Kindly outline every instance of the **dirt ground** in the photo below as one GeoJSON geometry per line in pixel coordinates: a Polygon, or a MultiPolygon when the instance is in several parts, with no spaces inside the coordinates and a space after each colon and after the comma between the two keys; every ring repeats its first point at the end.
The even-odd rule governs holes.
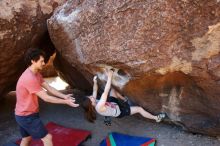
{"type": "MultiPolygon", "coordinates": [[[[127,117],[120,119],[113,119],[112,126],[109,127],[103,124],[103,117],[99,116],[97,120],[94,124],[87,122],[84,118],[83,112],[81,108],[73,108],[63,105],[58,105],[42,102],[40,102],[40,113],[42,120],[45,124],[50,121],[52,121],[63,126],[84,129],[92,131],[92,137],[83,144],[86,146],[98,146],[102,139],[110,132],[114,131],[132,135],[156,138],[157,142],[156,145],[159,146],[220,146],[220,140],[215,138],[201,135],[197,134],[192,134],[184,131],[179,127],[162,123],[158,124],[152,121],[143,118],[139,116],[133,116],[127,117]]],[[[13,141],[21,137],[20,136],[17,125],[14,118],[15,95],[9,95],[0,101],[0,146],[5,145],[3,144],[13,141]]]]}

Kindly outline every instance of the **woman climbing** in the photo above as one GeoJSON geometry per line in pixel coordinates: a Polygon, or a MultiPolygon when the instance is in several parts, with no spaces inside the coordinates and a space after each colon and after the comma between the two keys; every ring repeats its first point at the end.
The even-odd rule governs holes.
{"type": "Polygon", "coordinates": [[[91,96],[87,96],[84,100],[82,104],[82,106],[85,112],[85,116],[88,121],[93,122],[96,120],[96,112],[101,115],[103,116],[110,117],[115,117],[120,118],[138,113],[144,117],[146,118],[156,120],[154,121],[158,122],[162,121],[165,117],[165,114],[163,113],[157,115],[153,115],[142,108],[143,107],[137,106],[130,106],[127,101],[125,97],[121,95],[121,94],[111,87],[112,78],[113,74],[113,70],[108,70],[107,73],[107,78],[108,76],[107,82],[105,86],[104,92],[102,94],[99,100],[96,99],[97,97],[98,86],[97,81],[97,77],[96,75],[93,79],[94,84],[93,85],[93,93],[91,96]]]}

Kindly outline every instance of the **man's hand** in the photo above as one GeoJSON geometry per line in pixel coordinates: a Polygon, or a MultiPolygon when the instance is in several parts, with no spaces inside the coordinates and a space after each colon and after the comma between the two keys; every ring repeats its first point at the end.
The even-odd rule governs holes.
{"type": "Polygon", "coordinates": [[[68,98],[70,99],[65,99],[66,104],[72,107],[78,107],[80,105],[75,103],[75,99],[73,98],[68,98]]]}
{"type": "Polygon", "coordinates": [[[73,94],[67,94],[62,98],[65,99],[74,99],[75,100],[75,98],[73,96],[73,94]]]}

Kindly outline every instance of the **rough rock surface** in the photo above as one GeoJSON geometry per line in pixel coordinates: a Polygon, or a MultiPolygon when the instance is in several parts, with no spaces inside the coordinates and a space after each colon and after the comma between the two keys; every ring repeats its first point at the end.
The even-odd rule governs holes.
{"type": "Polygon", "coordinates": [[[55,8],[59,5],[65,1],[63,0],[31,0],[33,1],[27,0],[1,0],[0,3],[0,52],[1,50],[0,57],[0,95],[1,95],[9,91],[14,89],[17,80],[21,73],[24,69],[23,56],[25,51],[30,47],[39,47],[45,50],[49,56],[53,52],[52,48],[53,46],[50,40],[48,35],[46,21],[52,14],[55,8]]]}
{"type": "Polygon", "coordinates": [[[44,67],[42,71],[41,70],[41,74],[42,74],[44,78],[49,77],[53,77],[57,76],[57,71],[55,69],[53,64],[56,54],[54,53],[49,59],[47,63],[44,67]]]}
{"type": "MultiPolygon", "coordinates": [[[[84,0],[80,1],[69,1],[62,6],[48,21],[48,27],[50,36],[60,57],[56,59],[57,66],[64,77],[71,85],[77,86],[83,78],[84,86],[91,86],[92,78],[93,74],[98,74],[100,81],[106,80],[103,69],[113,67],[116,69],[113,80],[113,85],[122,93],[146,109],[155,114],[166,111],[169,121],[182,126],[187,130],[197,133],[209,134],[213,136],[220,135],[220,51],[220,2],[217,0],[201,1],[196,0],[169,0],[165,1],[155,0],[136,0],[132,1],[128,0],[119,0],[115,1],[107,0],[84,0]]],[[[83,88],[83,84],[77,87],[83,88]]]]}

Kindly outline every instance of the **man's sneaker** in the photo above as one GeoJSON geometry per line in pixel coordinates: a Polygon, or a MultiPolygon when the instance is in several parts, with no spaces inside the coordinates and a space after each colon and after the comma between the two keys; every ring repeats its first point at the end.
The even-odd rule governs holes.
{"type": "Polygon", "coordinates": [[[166,116],[166,114],[164,113],[162,113],[158,115],[157,116],[156,122],[158,122],[158,123],[162,121],[166,116]]]}

